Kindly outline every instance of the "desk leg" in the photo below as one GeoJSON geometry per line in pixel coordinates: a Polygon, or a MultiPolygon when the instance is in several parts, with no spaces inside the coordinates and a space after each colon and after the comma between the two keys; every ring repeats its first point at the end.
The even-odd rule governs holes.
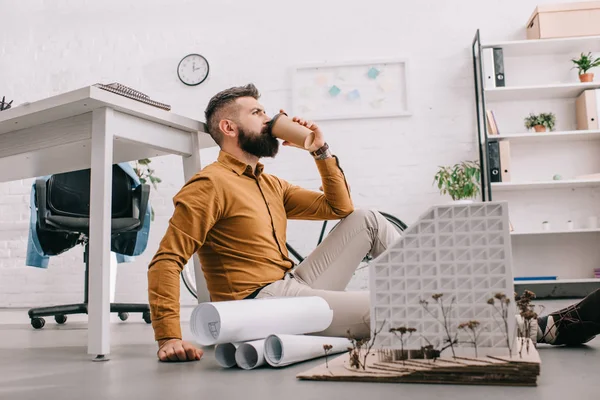
{"type": "MultiPolygon", "coordinates": [[[[201,170],[200,148],[200,133],[192,134],[193,150],[192,155],[188,157],[182,157],[184,174],[184,178],[186,182],[194,176],[198,172],[201,170]]],[[[192,262],[194,270],[196,282],[197,299],[198,303],[211,301],[209,295],[199,259],[197,254],[194,254],[192,258],[192,262]]],[[[188,264],[188,268],[192,265],[188,264]]]]}
{"type": "Polygon", "coordinates": [[[111,128],[113,123],[113,109],[103,108],[93,111],[91,150],[91,178],[90,231],[89,275],[88,328],[88,354],[96,355],[96,360],[106,360],[105,356],[109,354],[110,348],[110,261],[112,180],[113,132],[111,128]]]}

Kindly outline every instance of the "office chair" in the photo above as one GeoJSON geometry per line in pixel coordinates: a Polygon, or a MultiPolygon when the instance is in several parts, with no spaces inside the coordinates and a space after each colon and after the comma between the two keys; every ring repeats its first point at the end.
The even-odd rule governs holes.
{"type": "MultiPolygon", "coordinates": [[[[40,243],[51,254],[58,254],[78,244],[84,245],[85,280],[83,303],[34,308],[28,312],[33,328],[40,329],[46,324],[42,316],[53,316],[57,324],[65,324],[68,314],[88,314],[89,262],[89,239],[90,169],[52,175],[49,179],[37,178],[35,185],[35,196],[37,211],[37,231],[40,243]]],[[[142,184],[133,189],[133,180],[117,165],[113,165],[111,224],[111,249],[118,243],[121,254],[133,251],[135,235],[143,226],[149,199],[150,185],[142,184]]],[[[125,321],[131,312],[141,312],[146,323],[151,323],[149,304],[135,304],[111,303],[109,312],[116,312],[121,320],[125,321]]]]}

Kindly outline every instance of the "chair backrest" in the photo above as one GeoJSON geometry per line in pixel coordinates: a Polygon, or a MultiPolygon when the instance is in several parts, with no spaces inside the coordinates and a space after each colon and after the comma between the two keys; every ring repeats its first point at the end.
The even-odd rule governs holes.
{"type": "MultiPolygon", "coordinates": [[[[54,215],[59,215],[75,217],[89,217],[90,203],[90,184],[91,174],[90,169],[69,172],[52,175],[47,183],[47,206],[54,215]]],[[[112,218],[132,217],[132,187],[133,183],[132,178],[128,175],[117,165],[113,165],[112,172],[112,218]]]]}

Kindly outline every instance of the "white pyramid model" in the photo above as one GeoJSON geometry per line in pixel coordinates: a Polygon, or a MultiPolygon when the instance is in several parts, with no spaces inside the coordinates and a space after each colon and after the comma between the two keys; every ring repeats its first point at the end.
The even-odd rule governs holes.
{"type": "MultiPolygon", "coordinates": [[[[443,320],[439,307],[432,295],[443,294],[441,300],[446,308],[454,300],[449,317],[449,328],[452,338],[458,333],[458,347],[472,347],[467,331],[458,329],[460,323],[476,320],[480,323],[478,347],[507,347],[504,321],[493,306],[486,302],[497,293],[503,293],[510,299],[507,322],[510,342],[514,341],[515,325],[515,309],[511,246],[507,202],[478,202],[465,204],[456,203],[432,207],[404,232],[403,237],[370,264],[369,271],[371,298],[371,329],[381,329],[374,346],[382,348],[401,349],[401,343],[399,337],[389,332],[390,328],[409,327],[418,329],[404,343],[404,349],[417,349],[430,343],[438,349],[443,348],[448,341],[444,327],[438,320],[443,320]],[[422,299],[428,302],[427,308],[433,315],[426,311],[422,299]]],[[[499,308],[499,300],[495,300],[495,306],[499,308]]]]}

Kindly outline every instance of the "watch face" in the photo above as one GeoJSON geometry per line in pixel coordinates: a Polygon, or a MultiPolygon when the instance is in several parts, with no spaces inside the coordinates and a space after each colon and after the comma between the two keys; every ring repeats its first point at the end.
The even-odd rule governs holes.
{"type": "Polygon", "coordinates": [[[209,65],[207,59],[198,54],[189,54],[180,61],[177,71],[180,79],[184,84],[191,86],[199,85],[201,83],[205,81],[209,73],[209,65]]]}

